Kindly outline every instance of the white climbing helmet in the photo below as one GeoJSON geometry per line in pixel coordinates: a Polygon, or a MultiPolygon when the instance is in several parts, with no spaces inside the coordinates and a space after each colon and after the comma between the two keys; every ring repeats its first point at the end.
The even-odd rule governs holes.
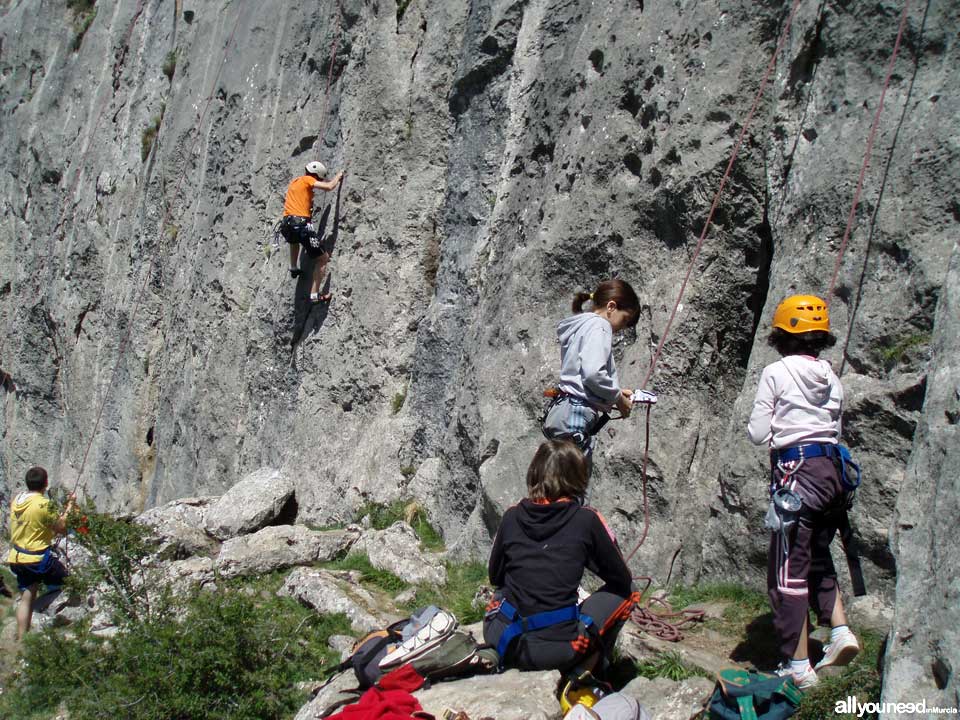
{"type": "Polygon", "coordinates": [[[326,177],[327,171],[325,165],[318,161],[311,161],[306,164],[305,168],[307,173],[316,175],[321,178],[326,177]]]}

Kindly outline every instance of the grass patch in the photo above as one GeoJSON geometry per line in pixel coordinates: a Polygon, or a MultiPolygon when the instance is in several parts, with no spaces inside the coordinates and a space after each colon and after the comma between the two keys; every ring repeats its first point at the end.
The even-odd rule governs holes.
{"type": "Polygon", "coordinates": [[[323,565],[326,569],[344,571],[356,571],[360,573],[360,584],[369,587],[391,595],[395,595],[409,588],[410,584],[390,572],[375,568],[364,553],[351,553],[344,558],[323,565]]]}
{"type": "Polygon", "coordinates": [[[713,676],[701,669],[686,663],[678,653],[674,652],[663,653],[652,659],[645,661],[636,664],[637,674],[648,679],[665,678],[676,682],[695,677],[701,677],[712,678],[713,676]]]}
{"type": "Polygon", "coordinates": [[[418,587],[414,599],[402,608],[411,611],[417,608],[432,604],[439,606],[452,612],[461,624],[470,624],[483,619],[484,606],[474,607],[474,600],[480,587],[488,582],[486,563],[472,562],[464,564],[447,563],[446,567],[448,580],[444,587],[418,587]]]}
{"type": "MultiPolygon", "coordinates": [[[[389,504],[365,503],[357,512],[357,520],[368,517],[372,528],[378,530],[386,529],[398,521],[405,521],[413,528],[421,543],[422,548],[426,550],[438,551],[444,548],[443,538],[437,529],[430,523],[425,511],[419,503],[401,499],[389,504]]],[[[411,468],[404,468],[400,471],[407,477],[406,471],[411,468]]]]}
{"type": "Polygon", "coordinates": [[[407,391],[405,386],[405,388],[393,396],[391,403],[392,414],[397,415],[404,405],[407,391]]]}
{"type": "MultiPolygon", "coordinates": [[[[819,684],[805,692],[796,717],[799,720],[819,720],[826,717],[852,720],[858,716],[852,714],[836,714],[834,711],[837,700],[853,695],[860,703],[880,702],[881,678],[878,670],[880,657],[884,647],[884,637],[874,632],[859,629],[857,633],[861,646],[861,651],[857,658],[838,675],[829,677],[822,672],[819,677],[819,684]]],[[[866,718],[877,718],[876,714],[862,716],[866,718]]]]}
{"type": "Polygon", "coordinates": [[[162,122],[165,108],[162,106],[160,114],[153,117],[150,123],[144,130],[141,137],[141,160],[145,162],[149,156],[159,132],[162,122]]]}
{"type": "Polygon", "coordinates": [[[167,54],[161,68],[162,72],[171,83],[175,73],[177,64],[177,54],[176,50],[170,50],[167,54]]]}
{"type": "Polygon", "coordinates": [[[731,626],[742,627],[758,616],[769,612],[769,602],[765,593],[734,583],[710,583],[701,585],[675,587],[667,598],[674,609],[682,609],[692,604],[712,602],[722,602],[730,604],[724,609],[724,624],[731,626]]]}
{"type": "Polygon", "coordinates": [[[397,8],[396,15],[398,24],[402,19],[412,0],[397,0],[397,8]]]}
{"type": "Polygon", "coordinates": [[[889,370],[897,365],[909,360],[914,351],[925,348],[930,344],[932,337],[930,333],[915,333],[903,337],[890,346],[879,348],[878,353],[885,368],[889,370]]]}

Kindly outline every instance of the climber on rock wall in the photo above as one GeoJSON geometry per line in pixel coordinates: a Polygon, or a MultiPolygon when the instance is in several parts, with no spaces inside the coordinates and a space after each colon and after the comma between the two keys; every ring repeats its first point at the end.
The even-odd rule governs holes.
{"type": "Polygon", "coordinates": [[[332,191],[339,185],[343,177],[342,170],[330,181],[323,180],[327,173],[326,167],[318,161],[311,161],[305,165],[306,174],[293,179],[288,186],[285,197],[281,233],[290,246],[290,275],[296,279],[301,273],[299,261],[303,249],[314,261],[310,297],[311,303],[325,302],[330,299],[329,293],[321,296],[319,292],[330,256],[324,247],[320,235],[311,222],[314,189],[318,188],[324,191],[332,191]]]}

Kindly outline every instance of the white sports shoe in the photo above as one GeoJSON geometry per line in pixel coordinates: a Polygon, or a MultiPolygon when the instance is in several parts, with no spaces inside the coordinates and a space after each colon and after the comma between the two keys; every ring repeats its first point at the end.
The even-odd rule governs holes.
{"type": "Polygon", "coordinates": [[[824,655],[814,668],[818,670],[830,666],[844,666],[848,664],[859,654],[860,648],[857,640],[852,632],[847,632],[837,640],[824,646],[824,655]]]}
{"type": "Polygon", "coordinates": [[[779,665],[775,673],[780,676],[791,676],[796,687],[802,691],[809,689],[816,685],[819,681],[816,671],[808,665],[808,669],[799,675],[793,673],[788,663],[779,665]]]}

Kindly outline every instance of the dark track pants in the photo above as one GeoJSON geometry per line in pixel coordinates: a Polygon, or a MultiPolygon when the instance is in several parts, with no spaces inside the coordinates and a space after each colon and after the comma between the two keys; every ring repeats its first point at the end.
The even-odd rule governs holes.
{"type": "MultiPolygon", "coordinates": [[[[601,588],[580,605],[581,613],[591,616],[594,626],[586,629],[582,623],[571,622],[523,634],[513,641],[507,651],[505,665],[525,670],[535,670],[570,669],[590,652],[601,650],[603,656],[609,659],[618,634],[634,605],[634,599],[622,597],[601,588]],[[567,639],[558,639],[564,635],[567,639]]],[[[501,614],[487,615],[483,623],[484,642],[496,648],[502,634],[510,624],[501,614]]],[[[501,596],[498,591],[494,601],[499,601],[501,596]]]]}
{"type": "Polygon", "coordinates": [[[837,575],[830,553],[830,545],[837,531],[842,510],[846,501],[846,494],[840,483],[840,475],[833,461],[825,457],[805,459],[787,478],[779,468],[774,468],[774,479],[779,484],[787,484],[802,498],[804,507],[797,522],[787,534],[786,545],[780,532],[772,532],[769,546],[767,583],[775,627],[780,640],[780,651],[785,658],[792,657],[797,648],[809,608],[814,610],[820,625],[829,626],[837,592],[837,575]]]}

